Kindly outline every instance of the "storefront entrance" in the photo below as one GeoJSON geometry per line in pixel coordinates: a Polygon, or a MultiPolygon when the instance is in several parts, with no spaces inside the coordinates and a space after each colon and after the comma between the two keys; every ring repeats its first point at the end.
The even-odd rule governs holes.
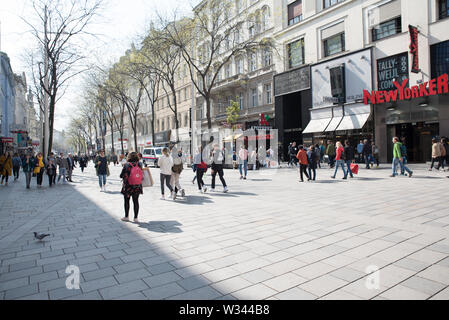
{"type": "MultiPolygon", "coordinates": [[[[412,163],[423,163],[431,161],[432,138],[439,135],[439,123],[432,123],[418,122],[416,123],[408,123],[404,124],[388,125],[387,128],[388,141],[392,141],[393,137],[405,138],[405,143],[407,147],[408,161],[412,163]]],[[[392,143],[388,143],[388,157],[390,163],[392,160],[392,143]]]]}

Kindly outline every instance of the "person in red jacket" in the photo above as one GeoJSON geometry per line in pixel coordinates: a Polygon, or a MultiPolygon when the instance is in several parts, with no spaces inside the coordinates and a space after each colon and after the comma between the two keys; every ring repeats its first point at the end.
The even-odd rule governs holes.
{"type": "Polygon", "coordinates": [[[307,172],[308,162],[306,149],[305,151],[303,145],[299,146],[299,151],[296,157],[299,161],[300,166],[299,171],[300,169],[300,176],[301,182],[304,182],[303,175],[304,174],[308,179],[308,181],[310,181],[310,177],[307,172]]]}
{"type": "Polygon", "coordinates": [[[335,172],[333,176],[330,177],[334,179],[335,179],[338,171],[338,168],[341,167],[344,175],[343,179],[346,180],[347,178],[347,174],[348,174],[345,169],[345,151],[341,142],[337,142],[336,145],[337,148],[336,153],[336,159],[337,163],[335,168],[335,172]]]}

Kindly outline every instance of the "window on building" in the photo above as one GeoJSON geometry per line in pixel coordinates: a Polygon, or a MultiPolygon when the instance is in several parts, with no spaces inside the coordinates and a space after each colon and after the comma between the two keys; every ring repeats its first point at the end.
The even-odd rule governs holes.
{"type": "Polygon", "coordinates": [[[271,84],[267,84],[264,86],[266,98],[266,103],[268,104],[272,104],[272,86],[271,84]]]}
{"type": "Polygon", "coordinates": [[[449,17],[449,0],[438,0],[439,2],[439,9],[438,7],[439,13],[439,19],[443,19],[449,17]]]}
{"type": "Polygon", "coordinates": [[[238,29],[236,29],[234,33],[234,38],[235,44],[239,44],[240,42],[240,30],[238,29]]]}
{"type": "Polygon", "coordinates": [[[431,46],[431,74],[433,75],[430,77],[434,79],[444,74],[449,74],[449,41],[445,41],[431,46]]]}
{"type": "Polygon", "coordinates": [[[262,12],[261,30],[264,31],[266,31],[268,29],[269,25],[270,12],[268,7],[265,7],[262,12]]]}
{"type": "Polygon", "coordinates": [[[251,106],[253,107],[257,107],[258,103],[257,94],[257,88],[253,88],[252,90],[251,88],[251,106]]]}
{"type": "Polygon", "coordinates": [[[300,39],[287,45],[289,68],[294,68],[304,64],[305,63],[304,58],[304,39],[300,39]]]}
{"type": "Polygon", "coordinates": [[[345,51],[345,33],[341,33],[326,39],[323,41],[324,47],[324,56],[327,57],[345,51]]]}
{"type": "Polygon", "coordinates": [[[372,29],[372,41],[375,41],[386,38],[388,37],[402,32],[402,21],[401,17],[397,17],[393,19],[382,23],[372,29]]]}
{"type": "Polygon", "coordinates": [[[245,105],[244,93],[243,95],[243,93],[239,93],[238,98],[239,106],[240,110],[243,110],[245,105]]]}
{"type": "Polygon", "coordinates": [[[332,6],[338,3],[340,3],[344,1],[345,0],[323,0],[323,8],[327,8],[332,6]]]}
{"type": "Polygon", "coordinates": [[[250,25],[248,29],[249,31],[249,36],[250,38],[254,37],[255,33],[255,26],[254,22],[250,22],[250,25]]]}
{"type": "Polygon", "coordinates": [[[236,60],[236,70],[237,74],[243,74],[243,59],[242,57],[238,57],[236,60]]]}
{"type": "Polygon", "coordinates": [[[227,79],[231,77],[231,66],[229,63],[225,65],[225,78],[227,79]]]}
{"type": "Polygon", "coordinates": [[[249,64],[250,72],[257,70],[257,59],[256,54],[257,53],[253,52],[249,54],[249,64]]]}
{"type": "Polygon", "coordinates": [[[267,48],[263,50],[263,66],[266,67],[270,66],[272,63],[272,53],[270,49],[267,48]]]}
{"type": "Polygon", "coordinates": [[[302,21],[302,0],[298,0],[293,3],[289,5],[288,6],[288,24],[289,26],[297,23],[301,21],[302,21]]]}

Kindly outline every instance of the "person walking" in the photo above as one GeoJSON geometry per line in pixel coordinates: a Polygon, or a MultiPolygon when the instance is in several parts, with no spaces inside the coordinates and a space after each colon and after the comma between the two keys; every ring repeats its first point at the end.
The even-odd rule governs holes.
{"type": "Polygon", "coordinates": [[[139,223],[138,217],[139,211],[139,196],[143,193],[142,180],[143,174],[142,169],[142,165],[136,152],[133,152],[128,155],[127,163],[123,167],[120,176],[122,180],[122,188],[121,192],[124,197],[124,205],[125,217],[120,220],[127,222],[129,221],[130,199],[132,198],[133,202],[134,214],[134,222],[139,223]]]}
{"type": "Polygon", "coordinates": [[[336,144],[336,165],[334,175],[330,177],[333,179],[337,178],[336,177],[336,175],[338,171],[338,168],[341,167],[343,171],[344,176],[343,179],[346,180],[347,178],[347,174],[348,174],[345,169],[345,155],[343,146],[339,140],[336,144]]]}
{"type": "Polygon", "coordinates": [[[442,145],[445,150],[445,155],[444,160],[445,164],[448,169],[445,170],[449,170],[449,149],[448,138],[444,137],[441,140],[442,145]]]}
{"type": "Polygon", "coordinates": [[[240,146],[239,155],[239,164],[240,180],[245,180],[247,179],[248,161],[248,151],[243,144],[240,146]]]}
{"type": "Polygon", "coordinates": [[[404,163],[404,161],[403,156],[401,151],[402,143],[400,142],[398,137],[394,137],[393,140],[393,145],[394,143],[393,150],[393,154],[392,171],[392,175],[389,177],[396,177],[397,175],[397,168],[398,164],[399,164],[401,168],[401,172],[403,170],[408,172],[410,178],[412,177],[413,173],[404,163]]]}
{"type": "Polygon", "coordinates": [[[335,164],[336,151],[335,146],[331,140],[328,140],[328,145],[326,149],[326,155],[328,156],[329,166],[331,169],[334,168],[335,164]]]}
{"type": "Polygon", "coordinates": [[[163,155],[159,158],[158,162],[158,166],[160,169],[161,194],[161,200],[165,200],[165,185],[164,187],[165,183],[171,193],[171,197],[174,198],[174,190],[171,184],[170,183],[172,173],[173,161],[172,157],[169,155],[169,151],[167,147],[162,150],[163,155]]]}
{"type": "Polygon", "coordinates": [[[73,157],[70,153],[67,159],[68,163],[67,179],[69,182],[73,182],[72,180],[72,176],[73,170],[76,166],[75,167],[75,162],[73,157]]]}
{"type": "Polygon", "coordinates": [[[2,186],[4,181],[5,181],[5,186],[8,186],[9,175],[10,177],[13,166],[11,155],[9,152],[5,152],[1,157],[0,155],[0,175],[2,176],[0,185],[1,184],[2,186]]]}
{"type": "Polygon", "coordinates": [[[218,145],[216,144],[213,149],[211,153],[211,164],[212,176],[211,191],[214,192],[215,190],[216,175],[218,174],[221,182],[223,186],[223,192],[227,194],[228,190],[226,182],[224,178],[224,175],[223,164],[225,160],[225,155],[223,150],[220,150],[218,145]]]}
{"type": "Polygon", "coordinates": [[[58,158],[57,162],[59,169],[59,173],[57,182],[59,183],[59,182],[62,176],[63,178],[63,184],[66,184],[66,180],[67,172],[69,167],[69,163],[67,159],[62,152],[61,154],[60,152],[60,158],[58,158]]]}
{"type": "Polygon", "coordinates": [[[319,144],[320,154],[320,166],[319,166],[321,170],[321,163],[323,163],[325,154],[326,152],[326,147],[324,145],[324,141],[321,141],[320,146],[319,144]]]}
{"type": "Polygon", "coordinates": [[[365,161],[366,167],[366,169],[371,169],[370,162],[372,151],[372,147],[368,140],[366,138],[364,141],[362,153],[363,153],[363,157],[365,161]]]}
{"type": "Polygon", "coordinates": [[[196,178],[198,186],[199,192],[202,193],[206,193],[207,191],[207,187],[205,187],[205,184],[203,180],[203,176],[207,171],[207,164],[203,161],[202,152],[202,147],[200,147],[197,153],[194,157],[194,163],[196,170],[196,178]]]}
{"type": "Polygon", "coordinates": [[[379,159],[379,149],[375,143],[376,142],[372,142],[372,147],[371,145],[372,150],[373,162],[373,164],[376,163],[376,167],[378,168],[380,164],[379,159]]]}
{"type": "Polygon", "coordinates": [[[35,159],[32,155],[31,153],[27,153],[25,158],[22,163],[22,167],[26,178],[26,189],[30,189],[30,185],[32,177],[36,164],[35,159]]]}
{"type": "Polygon", "coordinates": [[[440,151],[440,161],[439,163],[440,167],[444,172],[445,166],[445,161],[447,154],[446,147],[444,145],[444,139],[440,139],[439,143],[440,151]]]}
{"type": "Polygon", "coordinates": [[[437,139],[433,137],[432,142],[432,158],[431,167],[430,165],[429,171],[432,171],[433,168],[435,163],[439,163],[437,164],[439,165],[435,166],[436,170],[439,170],[441,161],[441,150],[440,145],[437,139]]]}
{"type": "Polygon", "coordinates": [[[15,153],[12,159],[13,169],[14,182],[18,180],[19,178],[20,169],[22,165],[22,160],[19,156],[18,153],[15,153]]]}
{"type": "Polygon", "coordinates": [[[100,192],[106,192],[106,188],[107,176],[109,176],[110,175],[107,157],[106,158],[104,150],[100,150],[100,154],[96,157],[95,162],[96,173],[98,177],[99,180],[100,192]]]}
{"type": "Polygon", "coordinates": [[[360,142],[357,146],[358,162],[361,163],[363,162],[363,151],[364,145],[363,140],[360,140],[360,142]]]}
{"type": "Polygon", "coordinates": [[[37,184],[38,188],[42,188],[43,176],[45,170],[45,166],[42,153],[40,152],[39,152],[36,157],[36,160],[34,172],[36,174],[37,178],[37,184]]]}
{"type": "Polygon", "coordinates": [[[292,165],[295,165],[296,167],[298,166],[298,162],[297,155],[299,151],[297,147],[297,146],[296,142],[292,142],[290,146],[289,147],[289,157],[290,155],[289,168],[291,164],[292,165]]]}
{"type": "Polygon", "coordinates": [[[174,189],[173,200],[176,200],[177,194],[179,190],[181,193],[181,197],[185,197],[185,190],[181,187],[180,182],[180,174],[182,173],[184,166],[184,160],[182,152],[182,150],[179,150],[175,147],[173,147],[172,152],[173,165],[172,170],[171,176],[170,185],[175,187],[174,189]]]}
{"type": "Polygon", "coordinates": [[[302,145],[301,146],[300,144],[298,153],[296,157],[297,158],[299,162],[300,182],[304,182],[303,175],[305,175],[308,179],[308,181],[310,181],[310,177],[307,171],[308,164],[307,153],[302,145]]]}
{"type": "Polygon", "coordinates": [[[51,187],[56,184],[57,165],[57,161],[55,157],[53,151],[49,156],[47,160],[46,166],[47,174],[49,178],[49,186],[51,187]]]}
{"type": "Polygon", "coordinates": [[[345,164],[347,168],[346,173],[346,178],[348,175],[352,178],[354,178],[353,172],[352,172],[351,168],[351,164],[355,163],[355,155],[354,148],[350,145],[350,141],[348,140],[345,141],[344,154],[345,164]]]}
{"type": "Polygon", "coordinates": [[[86,157],[82,156],[83,157],[80,157],[79,161],[79,165],[81,169],[82,172],[84,172],[84,168],[85,169],[87,165],[87,161],[86,157]]]}
{"type": "Polygon", "coordinates": [[[319,154],[316,151],[315,147],[312,144],[309,149],[307,153],[308,159],[308,163],[309,163],[308,167],[309,175],[309,181],[311,180],[316,181],[316,171],[320,158],[319,154]]]}

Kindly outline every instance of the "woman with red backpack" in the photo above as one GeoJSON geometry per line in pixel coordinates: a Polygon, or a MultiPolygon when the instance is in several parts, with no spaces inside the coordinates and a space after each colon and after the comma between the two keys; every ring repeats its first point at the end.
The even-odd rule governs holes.
{"type": "Polygon", "coordinates": [[[123,180],[123,184],[121,192],[124,196],[124,201],[125,217],[120,220],[127,222],[129,221],[130,198],[132,198],[134,207],[134,222],[138,223],[139,203],[139,198],[140,194],[143,194],[142,181],[143,176],[142,165],[139,161],[139,158],[137,152],[133,152],[128,155],[127,162],[124,166],[120,175],[123,180]]]}

